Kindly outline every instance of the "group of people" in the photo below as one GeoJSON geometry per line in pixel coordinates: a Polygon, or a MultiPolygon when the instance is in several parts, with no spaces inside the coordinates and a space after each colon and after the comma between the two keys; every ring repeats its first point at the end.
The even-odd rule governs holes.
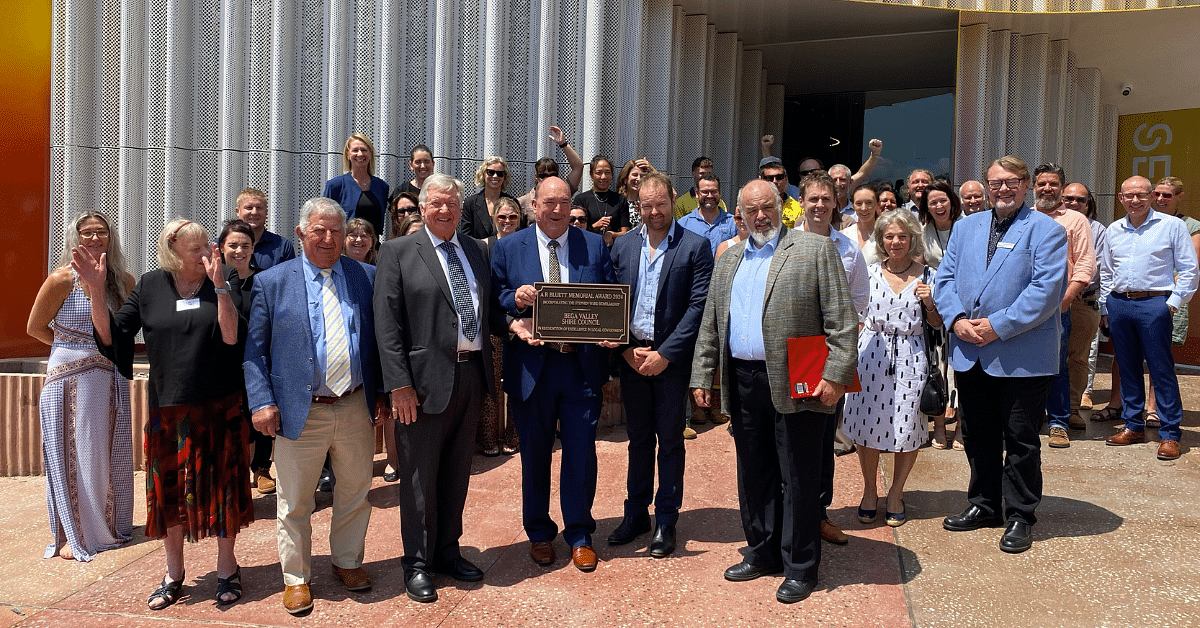
{"type": "Polygon", "coordinates": [[[469,582],[485,577],[459,550],[473,453],[479,436],[484,455],[521,454],[522,521],[532,562],[552,566],[560,532],[579,571],[595,570],[596,433],[605,384],[616,366],[625,410],[629,463],[623,516],[607,543],[622,546],[650,533],[648,554],[661,559],[676,550],[689,422],[729,422],[736,450],[739,508],[748,550],[724,575],[735,583],[781,572],[780,603],[804,600],[816,586],[822,541],[848,542],[825,513],[832,501],[835,448],[856,449],[865,481],[857,517],[866,524],[880,518],[876,477],[881,452],[897,456],[883,517],[891,527],[905,524],[904,483],[930,433],[921,400],[929,373],[940,370],[950,391],[947,411],[934,413],[933,446],[964,448],[971,465],[967,510],[943,521],[949,531],[1004,525],[1001,550],[1027,550],[1042,489],[1039,434],[1044,410],[1050,421],[1050,447],[1060,447],[1077,420],[1095,328],[1106,322],[1118,353],[1123,428],[1108,444],[1141,443],[1148,423],[1141,377],[1144,357],[1157,393],[1161,459],[1177,458],[1181,405],[1170,353],[1172,318],[1196,290],[1200,222],[1170,219],[1184,190],[1179,180],[1128,179],[1119,195],[1128,215],[1106,229],[1094,222],[1095,199],[1052,163],[1030,170],[1018,156],[1003,156],[958,189],[920,169],[907,180],[908,203],[893,187],[864,184],[883,145],[872,139],[870,160],[859,172],[806,159],[796,187],[765,137],[759,175],[740,189],[731,215],[708,157],[693,162],[693,188],[683,195],[644,159],[626,161],[613,187],[614,161],[599,155],[590,162],[591,190],[577,194],[584,165],[558,128],[550,136],[566,152],[572,172],[562,179],[553,159],[539,160],[534,187],[520,199],[507,194],[509,167],[500,156],[482,159],[471,197],[458,179],[435,171],[431,150],[417,145],[409,155],[414,178],[394,193],[374,173],[374,147],[362,134],[346,140],[342,174],[303,206],[293,242],[266,230],[266,194],[247,187],[216,241],[196,222],[172,219],[157,238],[158,269],[133,280],[106,216],[86,211],[67,229],[67,260],[47,278],[30,315],[29,333],[54,347],[41,405],[53,541],[45,553],[84,560],[131,538],[132,494],[128,388],[136,334],[142,332],[150,368],[150,416],[146,427],[148,536],[165,540],[167,573],[147,600],[152,610],[178,601],[183,587],[183,540],[218,537],[216,601],[227,605],[242,597],[235,536],[254,519],[250,488],[275,493],[284,608],[295,615],[311,609],[311,522],[318,480],[327,475],[333,495],[330,547],[333,574],[351,592],[372,586],[363,563],[376,426],[383,426],[388,458],[385,479],[399,482],[403,577],[408,597],[422,603],[438,599],[433,573],[469,582]],[[540,282],[629,285],[628,341],[550,342],[538,337],[531,317],[540,282]],[[789,379],[789,340],[816,336],[827,352],[819,383],[803,391],[789,379]],[[552,454],[561,442],[560,524],[550,516],[552,454]],[[945,418],[956,409],[959,428],[949,438],[945,418]]]}

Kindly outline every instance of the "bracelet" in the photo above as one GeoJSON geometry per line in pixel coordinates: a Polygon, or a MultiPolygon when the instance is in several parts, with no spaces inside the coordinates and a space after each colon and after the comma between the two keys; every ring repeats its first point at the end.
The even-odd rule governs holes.
{"type": "Polygon", "coordinates": [[[229,292],[228,287],[224,287],[220,288],[216,288],[215,287],[214,292],[219,295],[222,294],[228,294],[229,292]]]}
{"type": "Polygon", "coordinates": [[[565,141],[562,143],[557,145],[562,149],[565,149],[565,147],[569,146],[571,142],[567,141],[565,141]]]}

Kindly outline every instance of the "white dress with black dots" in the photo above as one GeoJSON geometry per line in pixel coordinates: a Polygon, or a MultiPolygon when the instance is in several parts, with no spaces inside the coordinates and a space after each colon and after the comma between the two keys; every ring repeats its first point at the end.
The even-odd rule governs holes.
{"type": "MultiPolygon", "coordinates": [[[[916,281],[911,282],[898,295],[892,291],[878,262],[869,266],[870,297],[858,343],[858,371],[863,391],[848,394],[844,412],[843,430],[856,444],[888,452],[904,452],[917,450],[927,440],[927,420],[919,412],[919,401],[927,367],[922,330],[922,311],[915,293],[916,281]]],[[[933,276],[931,272],[928,282],[932,284],[933,276]]]]}

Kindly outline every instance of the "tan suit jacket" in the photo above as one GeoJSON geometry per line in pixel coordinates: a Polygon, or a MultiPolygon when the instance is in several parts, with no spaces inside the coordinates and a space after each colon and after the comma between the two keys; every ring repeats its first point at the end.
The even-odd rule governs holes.
{"type": "MultiPolygon", "coordinates": [[[[824,379],[845,385],[851,384],[857,365],[856,337],[858,320],[851,298],[843,265],[835,247],[828,237],[781,227],[778,244],[769,267],[764,298],[762,327],[768,377],[773,405],[779,413],[794,413],[804,410],[832,413],[834,408],[815,401],[793,400],[790,395],[787,360],[787,339],[793,337],[825,335],[829,353],[823,374],[824,379]]],[[[721,412],[730,415],[729,400],[736,390],[729,362],[729,316],[731,288],[746,245],[744,241],[733,246],[716,260],[694,356],[690,387],[710,389],[719,365],[722,376],[721,412]]]]}

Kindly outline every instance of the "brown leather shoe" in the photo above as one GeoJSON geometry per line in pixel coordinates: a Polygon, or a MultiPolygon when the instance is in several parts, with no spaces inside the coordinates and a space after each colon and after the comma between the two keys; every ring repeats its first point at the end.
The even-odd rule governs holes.
{"type": "Polygon", "coordinates": [[[371,588],[372,585],[370,577],[367,571],[361,567],[350,569],[345,569],[334,565],[332,568],[332,572],[342,583],[347,590],[352,591],[358,591],[371,588]]]}
{"type": "Polygon", "coordinates": [[[1106,445],[1121,446],[1145,442],[1145,437],[1144,432],[1133,431],[1123,427],[1118,433],[1110,437],[1106,441],[1106,445]]]}
{"type": "Polygon", "coordinates": [[[587,572],[593,571],[597,565],[597,556],[591,546],[585,545],[572,548],[572,562],[580,571],[587,572]]]}
{"type": "Polygon", "coordinates": [[[313,607],[313,604],[308,584],[286,585],[283,597],[283,604],[286,610],[291,614],[296,615],[309,610],[313,607]]]}
{"type": "Polygon", "coordinates": [[[532,560],[539,565],[547,565],[552,564],[555,560],[555,551],[552,542],[532,542],[529,553],[532,560]]]}
{"type": "Polygon", "coordinates": [[[1174,460],[1180,457],[1179,441],[1175,440],[1162,440],[1158,448],[1157,455],[1158,459],[1163,460],[1174,460]]]}
{"type": "Polygon", "coordinates": [[[276,492],[276,481],[270,477],[269,470],[257,470],[253,472],[252,485],[256,488],[260,494],[271,494],[276,492]]]}
{"type": "Polygon", "coordinates": [[[848,540],[847,536],[829,519],[824,519],[820,525],[820,532],[821,538],[830,543],[841,545],[847,544],[848,540]]]}

